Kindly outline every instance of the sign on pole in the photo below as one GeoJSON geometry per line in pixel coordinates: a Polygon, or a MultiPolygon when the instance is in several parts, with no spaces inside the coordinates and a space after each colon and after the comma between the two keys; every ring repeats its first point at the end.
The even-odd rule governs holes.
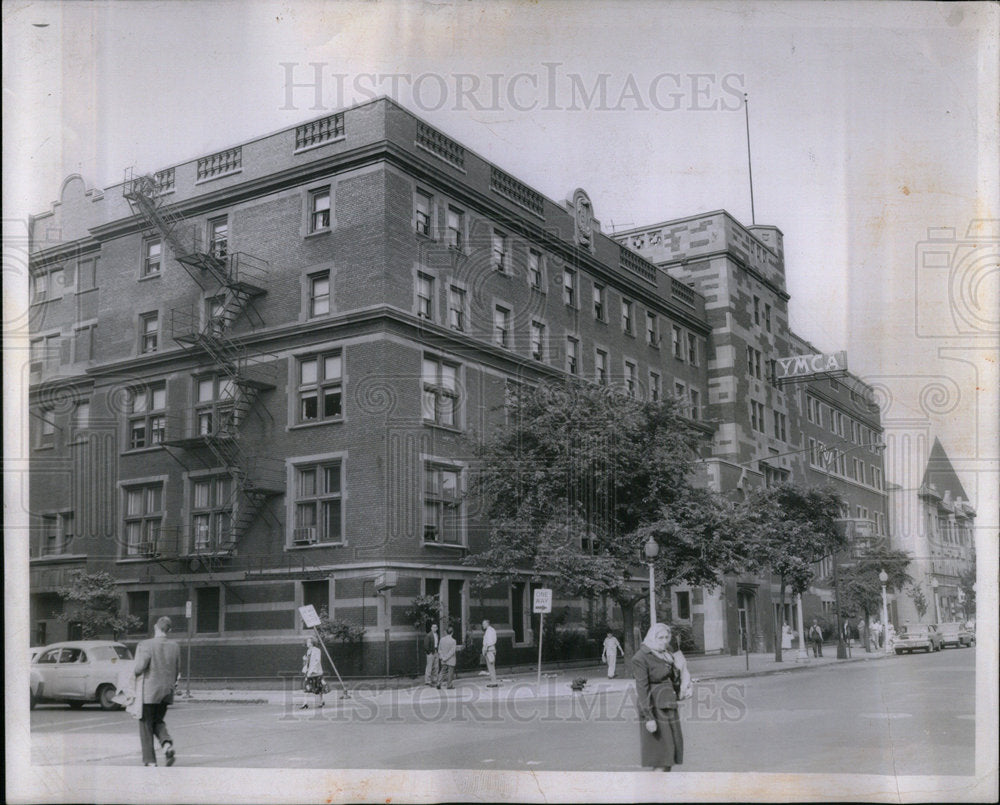
{"type": "Polygon", "coordinates": [[[185,618],[189,621],[192,617],[192,601],[186,601],[185,614],[185,618]]]}
{"type": "Polygon", "coordinates": [[[312,628],[319,626],[321,621],[316,611],[314,606],[310,604],[305,606],[299,607],[298,610],[303,621],[305,627],[312,628]]]}
{"type": "Polygon", "coordinates": [[[539,647],[536,685],[540,695],[541,664],[542,658],[542,644],[544,629],[544,614],[552,612],[552,589],[544,588],[534,589],[533,602],[533,612],[540,615],[538,642],[539,647]]]}

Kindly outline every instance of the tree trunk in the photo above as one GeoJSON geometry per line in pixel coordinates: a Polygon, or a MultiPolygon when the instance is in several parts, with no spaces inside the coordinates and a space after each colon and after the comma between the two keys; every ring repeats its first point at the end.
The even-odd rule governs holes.
{"type": "MultiPolygon", "coordinates": [[[[775,635],[775,662],[782,662],[782,645],[784,634],[783,628],[784,622],[780,624],[776,624],[775,635]]],[[[786,585],[784,575],[780,575],[780,580],[779,607],[777,613],[775,613],[774,619],[776,622],[779,618],[783,618],[784,612],[785,593],[786,585]]]]}
{"type": "Polygon", "coordinates": [[[864,640],[866,653],[870,653],[870,615],[869,611],[866,607],[864,610],[864,619],[865,623],[864,630],[865,633],[863,637],[864,640]]]}

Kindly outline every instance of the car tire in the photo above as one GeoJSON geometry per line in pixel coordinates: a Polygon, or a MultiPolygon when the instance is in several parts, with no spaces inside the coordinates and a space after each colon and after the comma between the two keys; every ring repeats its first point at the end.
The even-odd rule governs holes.
{"type": "Polygon", "coordinates": [[[29,690],[30,696],[30,710],[34,710],[37,703],[37,699],[34,693],[29,690]]]}
{"type": "Polygon", "coordinates": [[[104,684],[99,687],[97,691],[97,700],[102,710],[113,710],[118,709],[118,704],[112,700],[116,692],[115,686],[108,684],[104,684]]]}
{"type": "Polygon", "coordinates": [[[903,649],[896,649],[895,652],[897,655],[901,655],[904,653],[903,649]]]}
{"type": "Polygon", "coordinates": [[[86,702],[80,701],[73,700],[75,701],[69,701],[68,704],[71,709],[76,710],[82,709],[82,708],[85,703],[86,702]]]}

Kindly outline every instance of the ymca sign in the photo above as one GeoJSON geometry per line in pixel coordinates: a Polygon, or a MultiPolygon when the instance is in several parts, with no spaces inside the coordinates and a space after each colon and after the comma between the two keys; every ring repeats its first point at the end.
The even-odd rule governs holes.
{"type": "Polygon", "coordinates": [[[811,375],[847,371],[847,358],[845,350],[836,353],[803,355],[776,359],[776,381],[789,380],[795,378],[804,378],[811,375]]]}

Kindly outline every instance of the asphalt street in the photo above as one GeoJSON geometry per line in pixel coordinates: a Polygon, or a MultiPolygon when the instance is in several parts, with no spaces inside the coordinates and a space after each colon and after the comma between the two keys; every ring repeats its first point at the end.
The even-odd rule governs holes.
{"type": "MultiPolygon", "coordinates": [[[[477,686],[443,693],[429,687],[407,692],[356,693],[351,699],[330,703],[322,710],[298,710],[299,696],[282,704],[182,702],[170,708],[167,721],[177,746],[178,767],[455,769],[638,771],[638,728],[632,687],[609,692],[538,697],[526,681],[495,690],[477,686]]],[[[682,708],[686,752],[682,771],[876,774],[883,775],[970,775],[974,773],[975,651],[953,649],[934,654],[892,657],[879,661],[828,666],[797,672],[736,679],[709,679],[696,683],[694,698],[682,708]]],[[[126,713],[50,705],[31,712],[31,762],[38,765],[140,766],[137,724],[126,713]]]]}

